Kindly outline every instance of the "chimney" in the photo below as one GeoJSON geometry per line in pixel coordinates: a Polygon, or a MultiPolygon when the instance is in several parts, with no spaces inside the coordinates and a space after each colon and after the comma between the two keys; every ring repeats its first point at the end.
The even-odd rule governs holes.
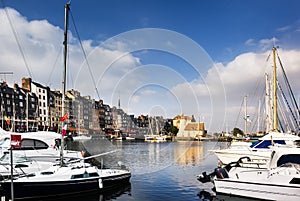
{"type": "Polygon", "coordinates": [[[30,91],[31,91],[31,78],[22,78],[22,88],[27,90],[30,91]]]}

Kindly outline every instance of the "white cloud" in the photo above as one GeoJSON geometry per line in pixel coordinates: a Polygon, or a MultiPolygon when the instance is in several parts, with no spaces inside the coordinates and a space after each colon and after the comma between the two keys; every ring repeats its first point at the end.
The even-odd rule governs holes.
{"type": "Polygon", "coordinates": [[[254,46],[255,44],[255,40],[251,38],[249,39],[245,42],[245,45],[250,46],[254,46]]]}
{"type": "Polygon", "coordinates": [[[293,27],[290,25],[282,27],[281,27],[277,29],[277,31],[282,32],[284,32],[289,30],[293,27]]]}
{"type": "Polygon", "coordinates": [[[278,41],[278,39],[274,37],[273,38],[267,39],[261,39],[259,42],[260,48],[265,51],[266,50],[271,48],[269,47],[273,47],[278,41]]]}

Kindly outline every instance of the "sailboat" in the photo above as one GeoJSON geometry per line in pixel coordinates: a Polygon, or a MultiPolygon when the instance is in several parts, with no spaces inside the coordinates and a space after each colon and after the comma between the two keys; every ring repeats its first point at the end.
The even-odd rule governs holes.
{"type": "MultiPolygon", "coordinates": [[[[123,166],[119,169],[100,169],[97,167],[85,162],[81,159],[70,162],[64,162],[63,141],[63,137],[61,134],[61,146],[60,161],[58,164],[54,164],[48,169],[29,174],[22,177],[17,177],[13,179],[13,186],[10,180],[5,180],[0,183],[3,190],[2,192],[6,199],[25,199],[49,197],[53,197],[95,191],[101,191],[130,182],[131,172],[123,166]]],[[[64,42],[65,49],[64,54],[64,64],[63,89],[62,114],[64,115],[65,84],[66,78],[66,66],[67,44],[68,14],[70,7],[70,3],[65,4],[65,19],[64,42]]],[[[110,152],[103,154],[109,154],[110,152]]],[[[102,155],[100,154],[96,156],[102,155]]]]}
{"type": "MultiPolygon", "coordinates": [[[[280,132],[278,126],[277,98],[277,81],[276,60],[276,56],[277,48],[273,47],[272,49],[273,59],[273,99],[272,97],[273,105],[268,109],[273,108],[273,115],[268,114],[267,117],[273,116],[271,124],[273,127],[270,132],[269,132],[264,136],[260,138],[252,144],[243,144],[243,146],[239,146],[237,147],[233,146],[226,149],[212,150],[212,151],[218,158],[221,164],[225,165],[238,160],[242,157],[250,157],[251,161],[249,161],[248,165],[253,165],[261,167],[266,167],[266,162],[270,159],[272,151],[271,147],[282,145],[288,146],[287,145],[293,146],[296,141],[300,140],[299,136],[288,133],[280,132]]],[[[266,102],[270,102],[267,99],[266,102]]]]}
{"type": "Polygon", "coordinates": [[[159,134],[158,125],[156,120],[155,118],[156,124],[156,134],[153,133],[152,123],[154,123],[151,120],[151,118],[149,118],[149,130],[150,134],[146,135],[144,135],[145,141],[148,142],[161,142],[166,140],[161,136],[159,134]]]}

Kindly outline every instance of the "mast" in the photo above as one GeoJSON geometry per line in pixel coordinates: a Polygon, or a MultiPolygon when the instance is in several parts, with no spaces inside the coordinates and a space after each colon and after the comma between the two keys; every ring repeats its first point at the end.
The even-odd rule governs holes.
{"type": "Polygon", "coordinates": [[[247,112],[247,96],[244,96],[244,114],[245,112],[244,117],[244,121],[245,119],[244,126],[244,130],[245,130],[244,134],[247,135],[247,123],[248,119],[247,112]]]}
{"type": "MultiPolygon", "coordinates": [[[[67,41],[68,23],[68,16],[70,8],[70,2],[65,5],[65,15],[64,32],[64,39],[63,43],[64,47],[64,64],[63,73],[62,90],[62,118],[65,114],[65,102],[66,84],[66,78],[67,60],[67,41]]],[[[63,158],[64,140],[63,135],[61,135],[61,141],[60,164],[63,165],[63,158]]],[[[64,121],[62,121],[61,126],[62,130],[64,127],[64,121]]]]}
{"type": "Polygon", "coordinates": [[[272,48],[273,56],[273,108],[273,131],[278,132],[278,120],[277,103],[277,77],[276,60],[276,48],[274,47],[272,48]]]}

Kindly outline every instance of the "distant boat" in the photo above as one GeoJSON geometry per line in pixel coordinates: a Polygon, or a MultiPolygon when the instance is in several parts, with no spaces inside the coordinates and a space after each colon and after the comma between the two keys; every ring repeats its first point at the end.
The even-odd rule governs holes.
{"type": "Polygon", "coordinates": [[[78,141],[82,142],[87,141],[92,139],[92,136],[83,134],[79,134],[81,135],[74,136],[72,137],[74,141],[78,141]]]}
{"type": "Polygon", "coordinates": [[[168,138],[168,136],[164,135],[160,135],[159,132],[159,128],[157,120],[155,120],[156,124],[156,133],[158,134],[153,134],[152,123],[151,119],[149,119],[149,128],[150,134],[144,135],[144,140],[147,142],[166,142],[168,138]]]}

